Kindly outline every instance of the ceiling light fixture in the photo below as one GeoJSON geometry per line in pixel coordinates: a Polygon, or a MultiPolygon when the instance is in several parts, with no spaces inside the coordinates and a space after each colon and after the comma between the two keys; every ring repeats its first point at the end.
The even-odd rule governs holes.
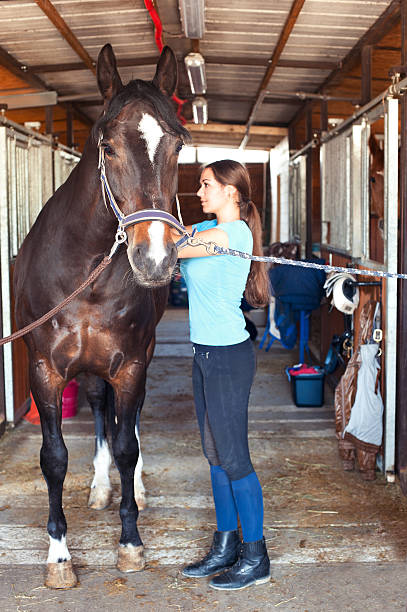
{"type": "Polygon", "coordinates": [[[204,0],[179,0],[179,6],[184,34],[187,38],[194,39],[199,39],[203,38],[205,24],[204,15],[204,0]]]}
{"type": "Polygon", "coordinates": [[[185,64],[189,80],[192,93],[196,95],[200,95],[206,93],[206,83],[205,62],[203,56],[199,53],[189,53],[185,58],[185,64]]]}
{"type": "Polygon", "coordinates": [[[199,97],[193,98],[192,104],[193,120],[195,124],[206,124],[208,120],[208,105],[207,100],[203,97],[199,97]]]}

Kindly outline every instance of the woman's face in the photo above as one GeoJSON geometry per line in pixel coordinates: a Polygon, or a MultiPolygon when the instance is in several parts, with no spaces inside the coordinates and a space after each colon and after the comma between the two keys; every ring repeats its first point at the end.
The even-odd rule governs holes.
{"type": "Polygon", "coordinates": [[[217,214],[227,201],[228,197],[226,190],[226,186],[223,185],[216,180],[211,168],[205,168],[202,173],[200,179],[200,188],[197,193],[198,197],[200,198],[203,211],[205,214],[212,213],[217,214]]]}

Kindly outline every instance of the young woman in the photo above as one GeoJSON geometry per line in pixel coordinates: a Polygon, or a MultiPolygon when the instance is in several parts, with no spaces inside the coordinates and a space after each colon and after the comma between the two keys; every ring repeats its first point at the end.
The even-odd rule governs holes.
{"type": "MultiPolygon", "coordinates": [[[[250,458],[248,443],[248,400],[255,372],[255,355],[240,306],[243,293],[250,304],[260,306],[268,305],[269,295],[268,277],[264,264],[228,255],[209,256],[204,246],[187,246],[179,251],[181,269],[188,288],[190,332],[194,355],[193,372],[194,397],[203,450],[209,463],[216,514],[217,527],[209,553],[201,560],[183,569],[183,576],[197,578],[216,575],[209,583],[215,589],[236,590],[270,580],[270,564],[263,534],[263,505],[262,490],[250,458]],[[243,543],[238,536],[238,516],[242,531],[243,543]]],[[[199,191],[203,212],[216,214],[216,220],[201,222],[187,229],[197,228],[200,240],[258,255],[262,255],[261,226],[258,212],[250,197],[250,177],[245,167],[233,160],[223,160],[207,165],[201,174],[199,191]]]]}

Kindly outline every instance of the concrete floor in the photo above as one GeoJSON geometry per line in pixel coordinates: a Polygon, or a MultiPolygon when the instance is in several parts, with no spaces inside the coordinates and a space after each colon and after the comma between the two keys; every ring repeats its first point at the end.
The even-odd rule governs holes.
{"type": "Polygon", "coordinates": [[[53,592],[42,585],[48,542],[46,527],[48,508],[46,489],[39,466],[40,427],[23,422],[0,439],[0,608],[3,612],[60,611],[68,612],[122,610],[243,611],[277,610],[298,612],[379,611],[406,611],[407,594],[406,549],[407,500],[396,485],[388,485],[380,475],[372,484],[362,481],[358,473],[343,473],[338,456],[334,430],[332,393],[326,388],[326,404],[321,408],[296,408],[292,402],[283,367],[296,362],[298,354],[274,346],[268,354],[259,351],[257,377],[252,391],[250,414],[250,443],[253,460],[265,494],[265,533],[272,562],[272,582],[232,594],[211,590],[206,581],[188,580],[180,575],[182,565],[202,555],[209,545],[215,525],[207,466],[202,456],[193,407],[191,383],[191,349],[187,339],[186,310],[168,310],[158,329],[158,346],[149,371],[147,396],[143,412],[141,429],[148,508],[140,514],[139,525],[146,551],[147,570],[122,576],[114,567],[120,528],[118,509],[120,490],[117,469],[111,469],[114,492],[112,507],[98,513],[86,507],[92,472],[93,435],[90,409],[82,402],[77,417],[63,422],[64,436],[69,452],[69,471],[65,483],[64,506],[68,522],[68,543],[80,583],[74,590],[53,592]]]}

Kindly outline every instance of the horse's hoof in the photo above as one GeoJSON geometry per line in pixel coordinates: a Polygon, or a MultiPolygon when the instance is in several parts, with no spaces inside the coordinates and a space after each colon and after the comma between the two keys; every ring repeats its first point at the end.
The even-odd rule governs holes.
{"type": "Polygon", "coordinates": [[[145,562],[143,554],[144,549],[143,545],[135,546],[131,544],[124,545],[120,545],[118,551],[117,569],[122,572],[127,573],[132,572],[139,571],[143,570],[145,566],[145,562]]]}
{"type": "Polygon", "coordinates": [[[145,493],[143,492],[137,492],[137,494],[135,494],[135,500],[139,511],[145,510],[146,506],[147,508],[147,503],[145,493]]]}
{"type": "Polygon", "coordinates": [[[73,568],[71,560],[58,563],[47,563],[47,573],[45,581],[45,586],[55,589],[68,589],[76,586],[78,580],[73,568]]]}
{"type": "Polygon", "coordinates": [[[95,510],[102,510],[109,506],[111,499],[111,488],[107,487],[100,486],[91,488],[87,506],[95,510]]]}

